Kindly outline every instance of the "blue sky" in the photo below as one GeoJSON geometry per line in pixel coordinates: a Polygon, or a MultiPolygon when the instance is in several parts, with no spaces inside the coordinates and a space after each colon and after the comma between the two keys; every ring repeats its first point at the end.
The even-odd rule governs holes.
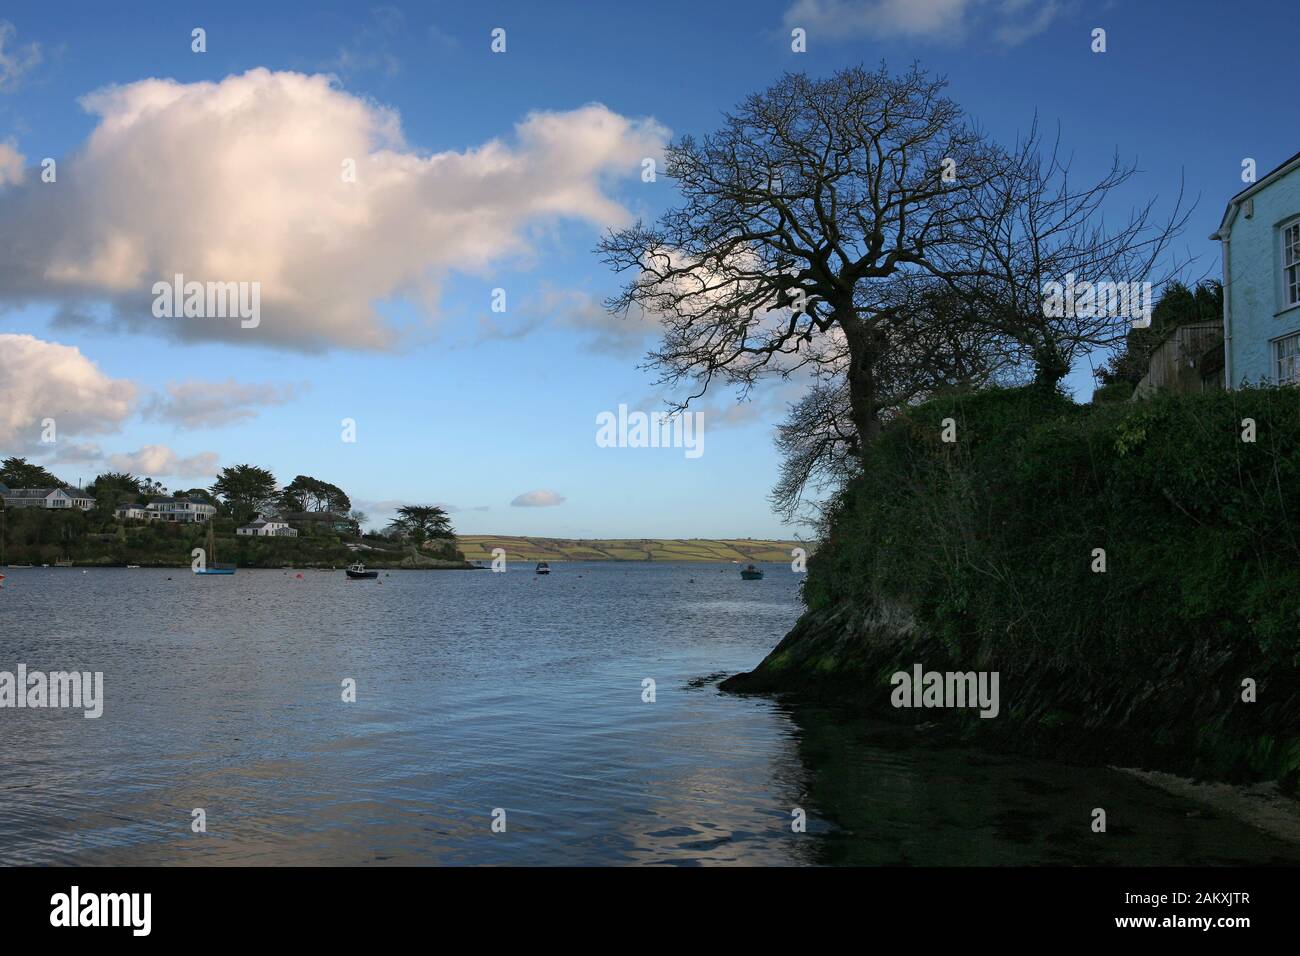
{"type": "MultiPolygon", "coordinates": [[[[202,14],[168,5],[8,4],[0,20],[0,230],[29,230],[42,277],[0,264],[0,332],[35,337],[0,363],[10,414],[0,416],[0,452],[30,454],[67,480],[87,480],[111,465],[132,464],[175,488],[210,484],[214,465],[255,462],[287,482],[300,472],[336,482],[377,519],[398,503],[445,502],[459,531],[586,537],[788,536],[766,499],[778,469],[771,428],[795,392],[774,382],[741,407],[724,391],[705,401],[706,454],[690,460],[678,449],[598,449],[594,416],[619,405],[655,409],[654,374],[637,368],[654,330],[599,315],[598,302],[619,284],[592,252],[605,219],[651,217],[674,203],[671,181],[641,182],[639,162],[659,136],[709,132],[725,110],[790,69],[821,75],[846,65],[884,61],[900,71],[913,61],[950,78],[950,93],[995,139],[1010,143],[1037,113],[1074,157],[1076,175],[1100,175],[1115,150],[1144,171],[1116,201],[1115,216],[1155,194],[1166,209],[1184,176],[1189,198],[1199,202],[1178,249],[1198,259],[1188,277],[1219,276],[1218,245],[1208,240],[1249,156],[1264,172],[1299,149],[1292,30],[1282,29],[1283,3],[1256,5],[1247,16],[1205,0],[1169,4],[1033,0],[822,0],[708,4],[665,1],[653,5],[562,3],[388,5],[223,3],[202,14]],[[369,190],[381,169],[397,183],[363,208],[394,247],[348,247],[358,207],[349,199],[305,209],[292,178],[267,184],[257,140],[231,133],[195,147],[193,129],[155,124],[136,140],[110,127],[141,99],[174,96],[139,84],[148,78],[217,85],[202,102],[217,105],[228,80],[261,68],[239,95],[266,99],[266,150],[293,124],[274,111],[293,108],[321,118],[303,141],[333,144],[368,135],[392,156],[362,172],[369,190]],[[283,262],[284,288],[300,291],[296,323],[218,338],[178,331],[125,305],[118,282],[139,242],[207,256],[248,251],[283,262]],[[87,230],[22,204],[45,156],[57,159],[69,209],[93,222],[87,230]],[[493,163],[506,170],[461,220],[447,212],[493,163]],[[276,73],[333,74],[332,83],[281,90],[276,73]],[[57,406],[58,445],[32,445],[45,409],[57,406]],[[542,489],[564,499],[554,507],[512,507],[517,496],[542,489]],[[283,234],[265,239],[267,208],[283,208],[283,234]],[[411,162],[446,153],[441,172],[410,173],[411,162]],[[790,52],[789,29],[808,29],[808,53],[790,52]],[[84,96],[114,85],[135,92],[86,103],[84,96]],[[26,176],[5,186],[5,149],[26,176]],[[1090,52],[1092,28],[1107,30],[1107,53],[1090,52]],[[489,312],[491,289],[506,289],[506,313],[489,312]],[[489,51],[492,28],[506,29],[506,53],[489,51]],[[191,52],[192,28],[206,29],[207,53],[191,52]],[[357,441],[340,441],[342,419],[356,420],[357,441]],[[573,156],[601,158],[575,174],[573,156]],[[193,173],[211,159],[212,177],[193,173]]],[[[1093,379],[1080,367],[1068,382],[1085,401],[1093,379]]]]}

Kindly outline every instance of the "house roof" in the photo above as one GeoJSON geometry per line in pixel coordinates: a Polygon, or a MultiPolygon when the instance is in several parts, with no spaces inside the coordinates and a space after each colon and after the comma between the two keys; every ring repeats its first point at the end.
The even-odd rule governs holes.
{"type": "Polygon", "coordinates": [[[254,520],[242,527],[247,528],[258,527],[262,527],[269,524],[285,524],[281,519],[274,517],[268,518],[259,514],[254,520]]]}
{"type": "Polygon", "coordinates": [[[1253,183],[1247,186],[1232,197],[1227,205],[1218,230],[1208,238],[1216,240],[1224,239],[1226,229],[1230,226],[1236,210],[1244,200],[1294,169],[1300,166],[1300,151],[1292,156],[1253,183]]]}
{"type": "Polygon", "coordinates": [[[66,494],[69,493],[60,488],[14,488],[7,493],[14,497],[39,497],[44,498],[57,491],[62,491],[66,494]]]}

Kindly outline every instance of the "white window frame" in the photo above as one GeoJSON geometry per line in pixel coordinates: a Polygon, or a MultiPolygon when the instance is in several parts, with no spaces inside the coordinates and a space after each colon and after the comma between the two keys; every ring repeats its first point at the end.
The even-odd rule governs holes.
{"type": "Polygon", "coordinates": [[[1270,350],[1275,382],[1279,385],[1300,385],[1300,331],[1296,331],[1272,341],[1270,350]]]}
{"type": "Polygon", "coordinates": [[[1281,283],[1281,307],[1283,311],[1300,305],[1300,217],[1295,217],[1279,225],[1279,259],[1281,283]]]}

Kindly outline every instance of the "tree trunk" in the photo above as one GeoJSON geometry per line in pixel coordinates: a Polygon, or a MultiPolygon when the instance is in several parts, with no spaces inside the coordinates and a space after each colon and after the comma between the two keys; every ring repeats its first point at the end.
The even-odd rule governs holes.
{"type": "Polygon", "coordinates": [[[1033,357],[1035,368],[1034,385],[1042,389],[1055,390],[1061,380],[1070,372],[1070,364],[1061,354],[1054,341],[1046,340],[1040,342],[1034,350],[1033,357]]]}
{"type": "Polygon", "coordinates": [[[848,375],[849,393],[852,419],[859,437],[857,449],[860,456],[865,456],[868,447],[873,444],[881,429],[878,412],[875,370],[883,347],[883,334],[877,330],[868,328],[857,315],[850,315],[839,323],[845,334],[850,356],[848,375]]]}

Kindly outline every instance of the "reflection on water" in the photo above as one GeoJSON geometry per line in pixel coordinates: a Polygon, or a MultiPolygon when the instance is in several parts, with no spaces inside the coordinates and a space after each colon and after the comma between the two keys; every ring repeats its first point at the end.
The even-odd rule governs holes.
{"type": "Polygon", "coordinates": [[[0,710],[0,863],[430,864],[1208,862],[1296,857],[1266,838],[1115,774],[919,746],[906,732],[827,712],[720,694],[713,685],[690,686],[701,675],[749,668],[781,637],[797,617],[797,576],[774,564],[762,581],[741,582],[734,565],[555,564],[555,573],[391,572],[374,581],[348,582],[341,573],[254,571],[206,579],[178,570],[13,569],[0,594],[0,668],[103,670],[107,703],[99,721],[66,711],[0,710]],[[1106,806],[1112,825],[1104,838],[1087,829],[1092,806],[1106,806]],[[790,832],[793,807],[809,811],[808,834],[790,832]],[[206,810],[207,834],[190,833],[192,809],[206,810]],[[506,809],[508,832],[491,833],[492,809],[506,809]],[[343,679],[357,680],[357,703],[340,700],[343,679]],[[655,680],[656,701],[642,702],[644,678],[655,680]]]}
{"type": "Polygon", "coordinates": [[[1083,768],[971,750],[918,745],[916,730],[817,708],[801,707],[791,713],[806,774],[809,806],[838,824],[817,844],[816,863],[858,865],[1187,865],[1300,863],[1300,845],[1288,843],[1201,806],[1167,794],[1116,770],[1083,768]],[[1108,828],[1103,835],[1091,831],[1093,808],[1105,809],[1108,828]]]}

